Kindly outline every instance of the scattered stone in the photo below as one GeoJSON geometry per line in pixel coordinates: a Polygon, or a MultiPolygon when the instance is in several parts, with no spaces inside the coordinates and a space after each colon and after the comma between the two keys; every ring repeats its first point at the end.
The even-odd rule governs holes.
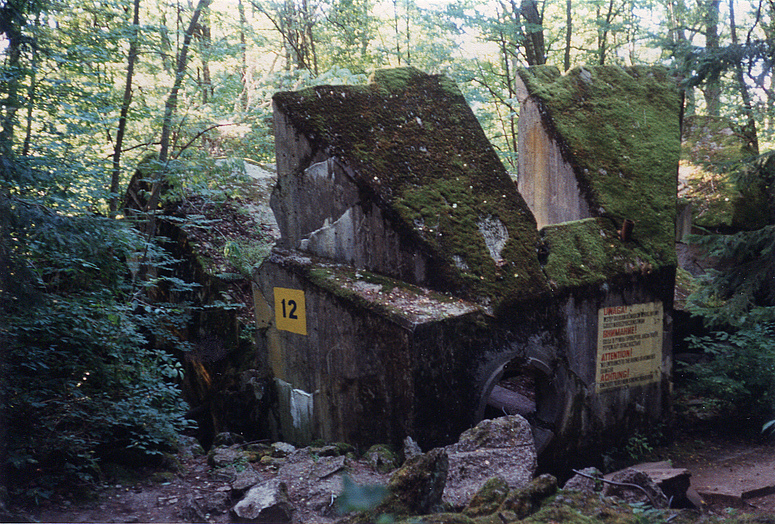
{"type": "Polygon", "coordinates": [[[448,473],[449,463],[447,452],[442,448],[437,448],[425,454],[416,457],[408,461],[391,477],[389,485],[390,497],[380,506],[387,512],[402,514],[423,514],[432,512],[440,506],[448,473]]]}
{"type": "Polygon", "coordinates": [[[168,483],[176,479],[176,474],[172,472],[168,471],[159,471],[151,474],[149,479],[151,482],[159,484],[168,483]]]}
{"type": "Polygon", "coordinates": [[[690,472],[684,468],[674,468],[666,461],[659,462],[641,463],[631,468],[646,473],[656,484],[662,491],[670,502],[670,507],[702,507],[697,505],[697,497],[696,493],[691,493],[692,489],[691,487],[690,472]]]}
{"type": "Polygon", "coordinates": [[[248,454],[237,445],[234,445],[229,447],[215,447],[211,449],[208,455],[208,464],[214,468],[223,468],[230,465],[239,464],[244,464],[248,462],[248,454]]]}
{"type": "Polygon", "coordinates": [[[242,471],[237,473],[236,477],[231,484],[231,488],[238,494],[243,493],[261,481],[260,477],[252,467],[249,467],[242,471]]]}
{"type": "Polygon", "coordinates": [[[477,493],[472,498],[468,505],[463,512],[466,516],[473,517],[478,517],[492,514],[498,509],[509,494],[509,489],[505,480],[501,477],[493,477],[487,481],[477,493]]]}
{"type": "Polygon", "coordinates": [[[529,447],[532,442],[532,430],[529,424],[522,416],[513,415],[491,419],[483,420],[476,426],[462,433],[457,443],[447,447],[450,451],[457,452],[475,451],[481,449],[529,447]]]}
{"type": "MultiPolygon", "coordinates": [[[[310,453],[321,457],[333,457],[343,455],[347,453],[347,451],[343,451],[344,446],[335,445],[327,445],[320,447],[310,447],[309,450],[310,453]]],[[[350,449],[355,449],[351,447],[353,446],[345,445],[345,446],[349,446],[350,449]]]]}
{"type": "Polygon", "coordinates": [[[218,433],[214,438],[212,447],[228,447],[239,444],[245,444],[245,439],[240,435],[235,433],[227,432],[218,433]]]}
{"type": "Polygon", "coordinates": [[[347,457],[343,456],[329,457],[320,457],[311,453],[309,448],[304,448],[296,451],[287,457],[284,464],[280,467],[275,478],[286,484],[289,497],[297,512],[297,520],[306,523],[314,514],[315,518],[322,516],[333,517],[335,513],[335,499],[342,491],[342,476],[347,470],[347,457]]]}
{"type": "Polygon", "coordinates": [[[230,505],[230,498],[227,493],[215,491],[202,494],[192,495],[188,495],[179,514],[183,520],[191,522],[207,522],[212,515],[219,515],[227,512],[230,505]]]}
{"type": "Polygon", "coordinates": [[[603,489],[604,496],[614,496],[620,498],[628,503],[634,503],[641,502],[650,504],[656,508],[665,508],[668,504],[668,499],[662,491],[650,477],[646,473],[631,468],[627,468],[611,475],[603,489]]]}
{"type": "Polygon", "coordinates": [[[422,450],[412,437],[408,436],[404,439],[404,447],[403,451],[404,455],[404,461],[409,460],[415,457],[423,454],[422,450]]]}
{"type": "Polygon", "coordinates": [[[379,472],[386,473],[393,471],[398,467],[398,460],[395,454],[387,445],[382,444],[378,444],[370,447],[366,452],[364,456],[370,466],[379,472]]]}
{"type": "Polygon", "coordinates": [[[329,456],[327,457],[322,457],[313,465],[311,474],[320,479],[324,479],[336,473],[344,471],[346,466],[346,456],[329,456]]]}
{"type": "Polygon", "coordinates": [[[257,485],[250,489],[242,500],[233,507],[232,514],[240,521],[246,522],[282,524],[290,523],[292,519],[293,507],[290,503],[285,482],[273,479],[257,485]]]}
{"type": "Polygon", "coordinates": [[[276,458],[269,455],[265,455],[260,459],[259,463],[263,466],[270,466],[276,468],[281,467],[285,462],[285,458],[276,458]]]}
{"type": "Polygon", "coordinates": [[[510,489],[518,489],[526,486],[534,476],[537,466],[537,459],[534,441],[529,423],[520,415],[513,415],[490,420],[485,420],[475,427],[463,433],[457,443],[445,448],[449,456],[449,474],[443,496],[444,502],[457,509],[461,509],[469,503],[476,492],[480,490],[487,480],[495,476],[500,476],[505,480],[510,489]]]}
{"type": "Polygon", "coordinates": [[[204,456],[206,453],[204,449],[195,437],[184,435],[178,437],[179,443],[179,447],[180,453],[183,457],[187,458],[200,456],[204,456]]]}
{"type": "Polygon", "coordinates": [[[602,479],[604,475],[597,468],[591,467],[580,470],[580,474],[576,474],[566,482],[562,490],[582,492],[586,494],[592,494],[596,492],[602,491],[603,487],[602,479]]]}
{"type": "Polygon", "coordinates": [[[271,445],[273,449],[273,456],[276,458],[282,458],[288,456],[296,451],[296,447],[291,444],[283,442],[276,442],[271,445]]]}
{"type": "Polygon", "coordinates": [[[436,514],[424,515],[411,518],[411,524],[475,524],[479,522],[461,513],[437,513],[436,514]]]}

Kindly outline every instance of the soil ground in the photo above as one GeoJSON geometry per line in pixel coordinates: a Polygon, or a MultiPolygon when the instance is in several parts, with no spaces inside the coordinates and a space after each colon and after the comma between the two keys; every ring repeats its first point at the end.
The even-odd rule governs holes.
{"type": "MultiPolygon", "coordinates": [[[[762,513],[775,516],[775,439],[749,441],[738,437],[701,434],[681,434],[671,445],[659,450],[660,459],[670,460],[674,467],[688,469],[691,473],[692,485],[704,500],[703,514],[725,516],[743,513],[762,513]]],[[[203,456],[185,459],[180,472],[165,478],[149,474],[145,479],[132,482],[104,484],[100,489],[95,500],[76,504],[60,501],[31,510],[28,514],[33,520],[41,522],[186,522],[185,508],[194,500],[215,492],[230,490],[228,481],[213,476],[203,456]]],[[[207,522],[231,522],[228,512],[214,515],[205,515],[207,522]]],[[[261,477],[269,478],[274,474],[269,468],[254,463],[254,467],[261,477]]]]}
{"type": "Polygon", "coordinates": [[[707,507],[717,512],[729,508],[745,511],[759,511],[775,515],[775,439],[749,441],[729,436],[721,436],[705,433],[682,436],[672,447],[673,453],[667,453],[674,467],[685,468],[690,471],[692,486],[698,493],[707,507]]]}

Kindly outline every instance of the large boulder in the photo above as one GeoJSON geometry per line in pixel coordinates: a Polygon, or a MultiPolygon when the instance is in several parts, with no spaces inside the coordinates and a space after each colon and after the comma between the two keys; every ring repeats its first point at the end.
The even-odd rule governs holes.
{"type": "Polygon", "coordinates": [[[255,486],[248,491],[246,495],[232,510],[237,520],[243,522],[284,524],[292,522],[293,507],[290,502],[285,484],[275,478],[255,486]]]}
{"type": "Polygon", "coordinates": [[[461,508],[467,505],[489,478],[502,477],[509,489],[518,489],[526,486],[533,479],[537,466],[537,459],[533,435],[529,423],[519,414],[489,420],[485,420],[475,427],[463,433],[458,442],[445,448],[449,458],[449,472],[442,500],[456,508],[461,508]]]}

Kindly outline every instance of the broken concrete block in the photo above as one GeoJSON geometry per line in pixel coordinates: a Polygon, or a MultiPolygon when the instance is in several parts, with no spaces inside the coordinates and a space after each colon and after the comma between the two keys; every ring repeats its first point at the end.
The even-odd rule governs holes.
{"type": "Polygon", "coordinates": [[[430,513],[441,504],[447,478],[449,466],[448,456],[445,450],[441,448],[437,448],[427,453],[409,460],[391,477],[389,485],[390,497],[380,506],[388,511],[392,510],[402,514],[421,514],[430,513]]]}
{"type": "Polygon", "coordinates": [[[503,478],[511,490],[525,487],[533,479],[537,466],[537,460],[534,442],[530,425],[522,416],[516,415],[484,421],[462,434],[458,442],[445,448],[449,456],[449,473],[444,493],[444,501],[459,509],[468,504],[472,498],[490,478],[497,476],[503,478]]]}
{"type": "Polygon", "coordinates": [[[275,524],[291,523],[293,508],[289,500],[285,483],[273,479],[257,485],[250,489],[242,500],[234,506],[232,512],[239,521],[243,522],[275,524]]]}

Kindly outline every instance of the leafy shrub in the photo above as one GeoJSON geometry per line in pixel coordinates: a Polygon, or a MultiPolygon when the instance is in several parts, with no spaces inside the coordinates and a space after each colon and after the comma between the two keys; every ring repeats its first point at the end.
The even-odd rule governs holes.
{"type": "Polygon", "coordinates": [[[89,484],[100,477],[100,464],[105,460],[148,464],[165,452],[176,450],[177,434],[190,426],[184,415],[187,408],[174,379],[179,377],[180,363],[147,341],[148,326],[154,324],[159,331],[173,314],[157,306],[152,317],[142,305],[143,289],[132,285],[126,261],[131,252],[143,247],[143,240],[122,223],[97,217],[69,216],[42,206],[29,206],[5,195],[5,203],[11,217],[0,241],[0,248],[14,256],[6,274],[25,278],[15,287],[0,285],[0,366],[1,436],[5,444],[1,451],[3,479],[12,495],[41,499],[60,487],[72,488],[89,484]]]}
{"type": "Polygon", "coordinates": [[[687,367],[691,379],[684,387],[684,394],[700,399],[720,416],[728,420],[748,420],[759,424],[775,413],[775,323],[763,322],[749,325],[732,333],[719,331],[704,337],[690,337],[692,349],[704,351],[711,359],[687,367]]]}

